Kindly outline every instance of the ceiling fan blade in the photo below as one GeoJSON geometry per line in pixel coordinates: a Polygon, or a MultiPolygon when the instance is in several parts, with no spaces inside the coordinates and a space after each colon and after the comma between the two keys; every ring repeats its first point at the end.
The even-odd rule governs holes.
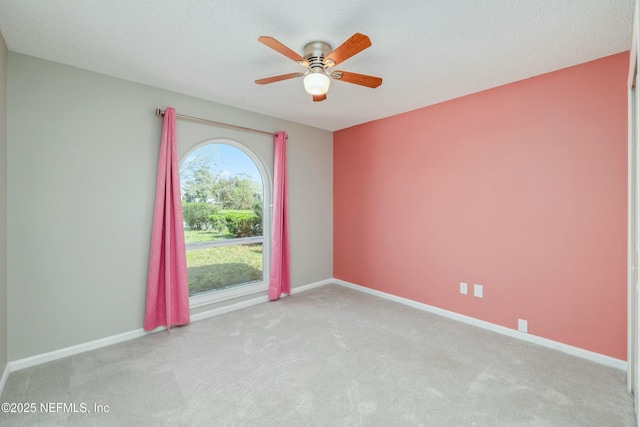
{"type": "Polygon", "coordinates": [[[326,94],[322,94],[324,95],[313,95],[313,101],[315,102],[319,102],[325,100],[326,100],[327,97],[326,94]]]}
{"type": "Polygon", "coordinates": [[[344,71],[335,71],[331,73],[331,77],[344,82],[356,84],[372,88],[376,88],[382,84],[382,78],[366,75],[344,71]]]}
{"type": "Polygon", "coordinates": [[[272,37],[268,36],[259,36],[258,41],[287,57],[295,61],[304,66],[308,66],[308,62],[300,55],[272,37]]]}
{"type": "Polygon", "coordinates": [[[255,83],[260,84],[267,84],[280,81],[294,78],[301,77],[305,74],[303,73],[290,73],[288,74],[287,74],[265,78],[257,80],[255,80],[255,83]]]}
{"type": "Polygon", "coordinates": [[[331,67],[343,62],[358,53],[371,46],[371,42],[369,37],[360,33],[356,33],[347,40],[327,56],[324,61],[325,67],[331,67]]]}

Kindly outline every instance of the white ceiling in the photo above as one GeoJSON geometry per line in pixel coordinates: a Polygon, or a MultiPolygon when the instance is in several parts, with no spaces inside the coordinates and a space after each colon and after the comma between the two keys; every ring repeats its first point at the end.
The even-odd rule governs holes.
{"type": "MultiPolygon", "coordinates": [[[[0,29],[10,50],[189,95],[333,131],[429,105],[631,49],[633,0],[406,0],[386,1],[356,0],[49,0],[0,0],[0,29]],[[335,48],[357,31],[368,35],[373,43],[371,47],[336,67],[342,70],[383,77],[382,87],[372,89],[333,80],[326,102],[314,103],[303,88],[302,79],[293,79],[262,86],[253,83],[256,79],[305,70],[301,66],[256,41],[260,35],[270,35],[300,54],[305,43],[316,40],[326,41],[335,48]]],[[[179,112],[197,116],[197,111],[179,112]]]]}

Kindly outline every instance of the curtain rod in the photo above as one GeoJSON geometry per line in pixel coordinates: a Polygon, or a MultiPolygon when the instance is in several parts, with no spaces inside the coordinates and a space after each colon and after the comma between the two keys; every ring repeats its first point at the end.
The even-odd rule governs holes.
{"type": "MultiPolygon", "coordinates": [[[[256,133],[265,135],[274,136],[275,134],[271,132],[264,131],[230,124],[209,120],[180,114],[176,114],[176,118],[203,124],[222,127],[234,129],[243,131],[256,133]]],[[[157,107],[156,111],[156,115],[162,117],[164,116],[165,111],[157,107]]]]}

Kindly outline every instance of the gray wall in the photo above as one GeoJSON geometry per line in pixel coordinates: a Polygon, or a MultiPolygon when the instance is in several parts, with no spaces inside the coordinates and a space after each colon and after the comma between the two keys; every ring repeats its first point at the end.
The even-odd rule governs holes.
{"type": "MultiPolygon", "coordinates": [[[[332,189],[333,135],[329,132],[74,68],[10,52],[8,70],[8,224],[9,360],[15,360],[141,328],[143,319],[147,268],[161,122],[155,114],[155,107],[174,106],[178,113],[270,131],[285,130],[289,135],[288,146],[292,255],[292,287],[332,278],[332,189]]],[[[178,139],[181,153],[200,140],[227,136],[241,142],[254,136],[178,121],[178,139]]],[[[266,148],[263,152],[265,165],[273,165],[272,140],[262,136],[266,148]]]]}
{"type": "Polygon", "coordinates": [[[7,67],[8,51],[1,33],[0,35],[0,377],[4,371],[8,360],[7,325],[7,214],[7,120],[7,67]]]}

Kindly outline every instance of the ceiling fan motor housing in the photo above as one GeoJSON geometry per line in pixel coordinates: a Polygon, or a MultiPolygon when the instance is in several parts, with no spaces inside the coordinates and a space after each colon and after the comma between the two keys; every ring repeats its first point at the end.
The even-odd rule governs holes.
{"type": "Polygon", "coordinates": [[[324,64],[324,60],[332,51],[331,46],[327,43],[319,41],[315,41],[309,43],[304,46],[304,58],[308,61],[310,70],[313,72],[315,67],[316,68],[320,67],[323,71],[328,64],[324,64]]]}

